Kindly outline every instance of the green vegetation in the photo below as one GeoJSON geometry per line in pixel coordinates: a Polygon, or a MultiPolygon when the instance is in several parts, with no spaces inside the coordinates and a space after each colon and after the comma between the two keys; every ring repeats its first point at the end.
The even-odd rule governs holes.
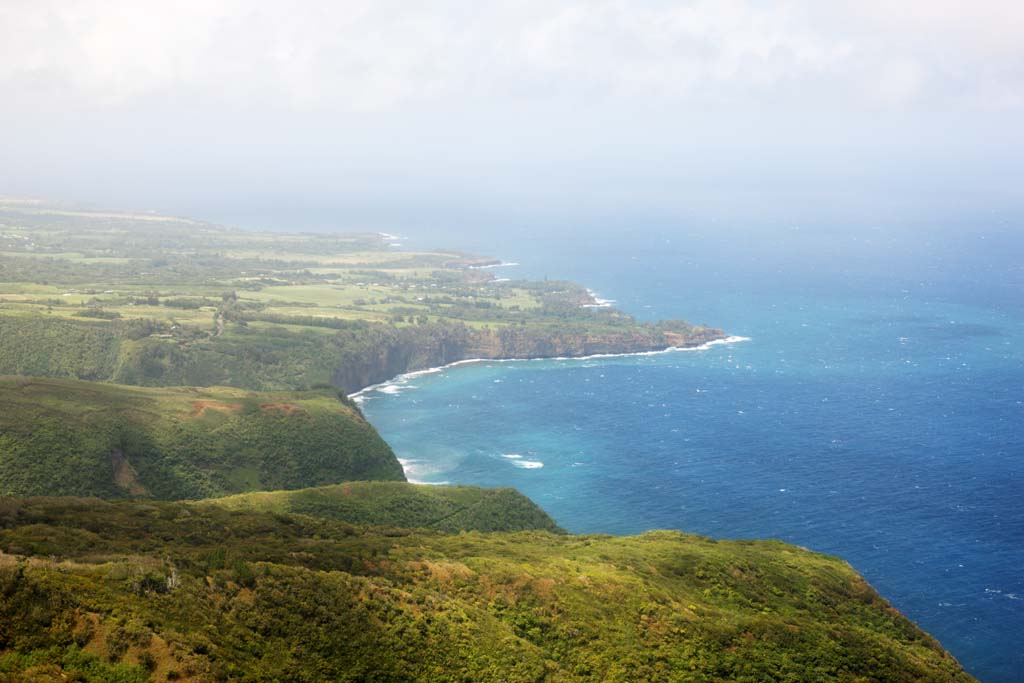
{"type": "Polygon", "coordinates": [[[0,675],[12,680],[59,680],[61,673],[81,680],[298,681],[342,680],[539,681],[972,681],[935,641],[895,611],[843,561],[777,542],[719,541],[673,532],[654,532],[635,537],[569,536],[543,532],[446,534],[434,531],[359,526],[303,515],[230,509],[203,503],[105,502],[73,499],[5,499],[0,504],[0,675]]]}
{"type": "Polygon", "coordinates": [[[723,337],[722,331],[677,321],[643,324],[612,308],[595,308],[593,296],[575,283],[502,281],[479,268],[494,262],[453,252],[401,252],[382,236],[247,233],[180,218],[108,212],[34,202],[0,200],[0,374],[0,412],[0,682],[75,680],[89,683],[163,681],[695,681],[972,681],[936,642],[893,609],[843,561],[777,542],[719,541],[667,531],[626,538],[566,535],[538,506],[513,490],[409,485],[395,456],[344,393],[403,373],[467,358],[571,356],[694,345],[723,337]]]}
{"type": "Polygon", "coordinates": [[[420,527],[450,532],[467,531],[509,531],[532,530],[561,531],[550,517],[537,505],[514,489],[505,488],[489,489],[467,486],[447,486],[417,485],[400,482],[351,482],[343,484],[290,491],[256,492],[205,501],[209,504],[233,510],[302,514],[356,524],[411,528],[420,527]]]}
{"type": "Polygon", "coordinates": [[[472,357],[513,358],[586,355],[596,353],[643,351],[698,344],[723,336],[722,331],[678,321],[642,323],[612,308],[593,308],[594,296],[575,283],[503,281],[480,267],[495,262],[454,252],[413,252],[398,250],[378,234],[330,235],[249,233],[174,217],[106,212],[38,203],[0,200],[0,373],[99,380],[146,386],[231,386],[256,390],[294,390],[329,382],[350,392],[404,372],[472,357]]]}
{"type": "Polygon", "coordinates": [[[290,489],[361,479],[403,479],[402,469],[393,453],[350,401],[331,388],[304,392],[257,393],[227,388],[140,388],[92,382],[0,377],[0,495],[70,495],[112,498],[137,496],[164,499],[200,498],[261,489],[290,489]]]}

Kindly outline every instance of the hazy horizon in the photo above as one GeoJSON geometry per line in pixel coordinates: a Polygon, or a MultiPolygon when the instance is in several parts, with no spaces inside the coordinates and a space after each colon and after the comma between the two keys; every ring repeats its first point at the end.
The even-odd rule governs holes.
{"type": "Polygon", "coordinates": [[[0,82],[10,104],[0,114],[1,194],[40,196],[122,208],[158,210],[259,227],[311,227],[316,220],[338,221],[338,228],[428,226],[614,224],[648,220],[754,222],[762,227],[805,221],[864,223],[991,215],[1016,221],[1024,204],[1024,140],[1018,123],[1024,113],[1024,8],[1008,2],[833,3],[827,9],[801,0],[774,4],[737,0],[728,2],[564,3],[517,2],[484,7],[452,1],[414,9],[398,3],[315,3],[297,10],[272,3],[6,3],[0,10],[0,82]],[[290,211],[298,225],[282,226],[290,211]]]}

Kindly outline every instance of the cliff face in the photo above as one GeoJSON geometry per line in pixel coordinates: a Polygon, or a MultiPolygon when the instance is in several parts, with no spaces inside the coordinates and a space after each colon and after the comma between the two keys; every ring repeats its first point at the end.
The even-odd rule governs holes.
{"type": "Polygon", "coordinates": [[[483,334],[480,357],[491,358],[521,358],[576,357],[596,354],[645,352],[662,350],[673,347],[686,347],[697,346],[726,336],[721,330],[708,328],[666,329],[659,327],[637,327],[613,332],[592,332],[569,329],[546,329],[541,335],[527,328],[505,328],[496,333],[483,334]]]}
{"type": "Polygon", "coordinates": [[[474,358],[493,359],[517,359],[590,356],[595,354],[632,353],[664,350],[673,347],[693,347],[726,337],[722,330],[673,322],[654,325],[636,325],[617,330],[595,331],[569,326],[513,326],[492,330],[475,329],[460,325],[431,325],[394,329],[391,334],[381,334],[376,344],[348,358],[339,367],[333,378],[334,383],[350,393],[370,385],[389,380],[400,374],[474,358]]]}
{"type": "Polygon", "coordinates": [[[541,322],[480,328],[454,321],[401,326],[353,321],[332,334],[298,334],[282,329],[271,332],[234,329],[229,333],[209,338],[169,338],[151,334],[143,325],[129,322],[106,325],[77,321],[54,321],[38,318],[0,317],[0,374],[77,378],[146,386],[229,386],[264,391],[300,389],[329,381],[349,393],[407,372],[474,358],[493,359],[571,357],[612,353],[632,353],[699,345],[726,336],[720,329],[693,326],[684,322],[596,324],[584,322],[541,322]]]}

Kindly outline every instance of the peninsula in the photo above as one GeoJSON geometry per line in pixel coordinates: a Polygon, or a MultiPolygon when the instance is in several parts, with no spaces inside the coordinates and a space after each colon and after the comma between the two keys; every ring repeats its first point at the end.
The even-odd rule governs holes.
{"type": "Polygon", "coordinates": [[[0,200],[0,374],[77,378],[147,386],[229,386],[257,390],[292,390],[330,384],[350,393],[407,372],[473,358],[534,358],[637,352],[698,345],[725,337],[723,331],[682,321],[641,322],[611,307],[594,307],[595,298],[585,287],[571,282],[509,280],[493,276],[493,259],[446,251],[409,251],[395,248],[388,234],[280,234],[235,230],[188,219],[93,210],[22,200],[0,200]]]}

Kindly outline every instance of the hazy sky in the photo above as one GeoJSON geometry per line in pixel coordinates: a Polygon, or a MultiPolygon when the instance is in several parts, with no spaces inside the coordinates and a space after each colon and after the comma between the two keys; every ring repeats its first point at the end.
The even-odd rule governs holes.
{"type": "Polygon", "coordinates": [[[361,2],[0,0],[0,193],[43,195],[127,207],[229,214],[240,206],[259,211],[301,206],[348,213],[355,220],[401,221],[418,214],[441,220],[495,216],[558,217],[609,214],[793,214],[1012,211],[1024,205],[1024,3],[1014,0],[801,0],[589,1],[520,0],[505,2],[361,2]]]}

